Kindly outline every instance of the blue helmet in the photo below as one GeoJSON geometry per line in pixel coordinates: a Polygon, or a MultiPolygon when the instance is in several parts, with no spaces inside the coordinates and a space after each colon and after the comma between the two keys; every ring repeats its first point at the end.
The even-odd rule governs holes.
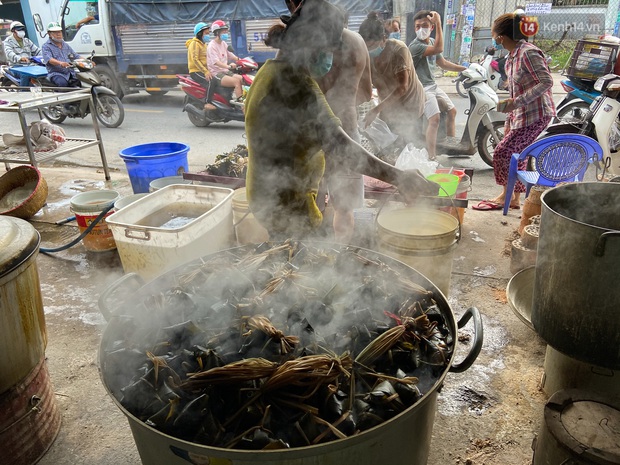
{"type": "Polygon", "coordinates": [[[210,25],[206,23],[202,22],[200,22],[196,24],[194,28],[194,35],[197,36],[198,36],[199,33],[207,29],[210,29],[210,25]]]}

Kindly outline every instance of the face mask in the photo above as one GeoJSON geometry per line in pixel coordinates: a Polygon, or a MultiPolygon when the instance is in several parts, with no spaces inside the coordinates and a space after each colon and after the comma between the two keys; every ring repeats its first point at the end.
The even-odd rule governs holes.
{"type": "Polygon", "coordinates": [[[316,61],[310,65],[309,70],[311,75],[315,78],[319,78],[325,76],[329,72],[332,67],[333,61],[333,53],[321,51],[318,55],[316,61]]]}
{"type": "Polygon", "coordinates": [[[224,41],[228,41],[230,36],[229,35],[228,33],[224,33],[220,35],[220,38],[224,41]]]}
{"type": "Polygon", "coordinates": [[[18,37],[23,39],[24,38],[26,34],[25,31],[17,31],[17,35],[18,37]]]}
{"type": "Polygon", "coordinates": [[[86,13],[88,17],[95,17],[97,14],[97,10],[93,8],[90,8],[86,10],[86,13]]]}
{"type": "Polygon", "coordinates": [[[375,58],[377,57],[383,52],[384,48],[385,47],[379,46],[374,49],[369,51],[369,55],[371,58],[375,58]]]}
{"type": "Polygon", "coordinates": [[[58,38],[50,37],[51,40],[58,43],[63,42],[63,38],[62,37],[58,38]]]}
{"type": "Polygon", "coordinates": [[[429,38],[431,33],[431,29],[429,28],[422,28],[416,31],[416,35],[418,39],[423,41],[429,38]]]}
{"type": "Polygon", "coordinates": [[[208,35],[203,35],[203,38],[202,39],[204,43],[208,43],[212,40],[211,39],[210,35],[206,34],[208,35]]]}
{"type": "Polygon", "coordinates": [[[495,39],[492,39],[492,45],[496,50],[500,50],[503,49],[503,45],[498,43],[497,43],[495,39]]]}
{"type": "Polygon", "coordinates": [[[401,33],[399,32],[393,32],[389,34],[389,38],[392,39],[400,40],[401,36],[401,33]]]}

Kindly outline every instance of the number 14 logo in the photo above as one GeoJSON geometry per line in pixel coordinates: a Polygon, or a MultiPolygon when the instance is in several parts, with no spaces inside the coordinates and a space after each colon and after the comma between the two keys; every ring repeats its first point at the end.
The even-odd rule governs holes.
{"type": "Polygon", "coordinates": [[[522,34],[527,37],[532,37],[536,35],[539,29],[539,25],[536,17],[527,16],[522,18],[519,27],[522,34]]]}

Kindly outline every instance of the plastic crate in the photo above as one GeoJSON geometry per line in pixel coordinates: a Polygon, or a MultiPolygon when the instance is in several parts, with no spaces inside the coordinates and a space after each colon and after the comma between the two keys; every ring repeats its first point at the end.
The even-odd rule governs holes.
{"type": "Polygon", "coordinates": [[[600,77],[613,71],[620,45],[596,40],[579,40],[570,60],[566,75],[570,78],[594,81],[600,77]]]}

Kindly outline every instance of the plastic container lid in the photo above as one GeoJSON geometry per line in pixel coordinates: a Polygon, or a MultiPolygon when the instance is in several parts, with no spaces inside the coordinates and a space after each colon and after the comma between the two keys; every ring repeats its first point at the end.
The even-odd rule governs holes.
{"type": "Polygon", "coordinates": [[[29,223],[22,219],[5,216],[0,216],[0,278],[4,277],[27,259],[34,253],[38,251],[40,240],[40,236],[36,229],[29,223]]]}

